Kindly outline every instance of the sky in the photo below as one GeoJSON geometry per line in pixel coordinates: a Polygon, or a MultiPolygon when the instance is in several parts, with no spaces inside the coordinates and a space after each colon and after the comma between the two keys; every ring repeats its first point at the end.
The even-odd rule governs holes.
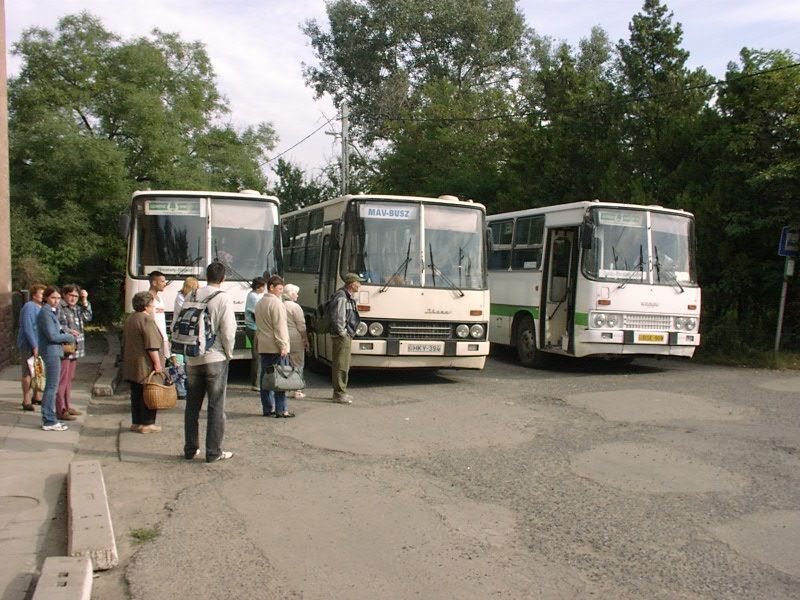
{"type": "MultiPolygon", "coordinates": [[[[300,24],[311,18],[326,24],[325,0],[126,0],[12,0],[5,2],[7,51],[20,39],[23,30],[34,26],[54,30],[60,17],[86,10],[100,19],[106,28],[126,39],[147,35],[152,29],[179,33],[183,40],[204,42],[217,75],[218,88],[228,98],[233,125],[242,127],[264,121],[271,122],[279,138],[273,157],[292,147],[337,114],[329,98],[314,99],[314,92],[303,83],[302,63],[314,64],[313,52],[300,28],[300,24]]],[[[704,67],[717,78],[724,76],[728,62],[737,60],[741,47],[800,51],[800,0],[666,0],[675,20],[684,26],[683,48],[690,52],[689,67],[704,67]]],[[[576,45],[596,24],[603,28],[613,42],[628,38],[628,25],[633,15],[639,12],[644,0],[518,0],[518,6],[535,32],[576,45]]],[[[338,132],[340,124],[336,119],[283,156],[303,168],[308,175],[315,176],[340,153],[340,142],[324,132],[338,132]]],[[[11,77],[19,72],[20,60],[8,54],[8,72],[11,77]]]]}

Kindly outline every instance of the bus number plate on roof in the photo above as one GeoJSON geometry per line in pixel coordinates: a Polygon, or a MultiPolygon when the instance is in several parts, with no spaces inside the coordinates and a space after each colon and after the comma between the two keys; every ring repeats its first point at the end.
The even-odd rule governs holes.
{"type": "Polygon", "coordinates": [[[416,220],[418,207],[414,205],[390,204],[392,205],[382,204],[378,205],[374,204],[360,204],[360,214],[361,218],[395,220],[416,220]]]}
{"type": "Polygon", "coordinates": [[[203,216],[203,210],[204,204],[198,199],[154,199],[145,201],[145,215],[203,216]]]}
{"type": "Polygon", "coordinates": [[[640,333],[637,337],[637,342],[652,343],[664,343],[665,338],[664,334],[652,334],[640,333]]]}

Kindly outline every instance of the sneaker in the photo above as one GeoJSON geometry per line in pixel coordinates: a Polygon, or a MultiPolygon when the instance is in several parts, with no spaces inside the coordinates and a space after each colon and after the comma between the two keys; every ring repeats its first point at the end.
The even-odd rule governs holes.
{"type": "Polygon", "coordinates": [[[149,425],[142,425],[139,430],[139,433],[145,434],[150,433],[154,433],[161,432],[162,427],[154,424],[149,425]]]}
{"type": "Polygon", "coordinates": [[[200,455],[200,450],[199,448],[195,450],[195,452],[190,456],[184,454],[184,458],[187,460],[192,460],[200,455]]]}
{"type": "Polygon", "coordinates": [[[259,386],[253,385],[250,387],[251,391],[259,391],[259,393],[261,389],[259,386]]]}
{"type": "Polygon", "coordinates": [[[59,422],[54,423],[56,424],[46,425],[42,425],[42,430],[49,431],[64,431],[68,430],[68,426],[65,425],[59,422]]]}
{"type": "Polygon", "coordinates": [[[71,415],[79,416],[83,414],[83,412],[78,409],[73,408],[69,408],[67,412],[71,415]]]}
{"type": "Polygon", "coordinates": [[[332,400],[332,402],[336,403],[345,404],[352,404],[353,401],[351,396],[346,394],[339,396],[334,396],[332,400]]]}
{"type": "Polygon", "coordinates": [[[66,411],[61,413],[58,417],[60,420],[67,421],[72,421],[77,420],[77,417],[73,415],[66,411]]]}
{"type": "Polygon", "coordinates": [[[210,460],[207,460],[207,462],[211,463],[225,460],[229,459],[233,456],[233,452],[228,451],[224,451],[218,456],[210,460]]]}

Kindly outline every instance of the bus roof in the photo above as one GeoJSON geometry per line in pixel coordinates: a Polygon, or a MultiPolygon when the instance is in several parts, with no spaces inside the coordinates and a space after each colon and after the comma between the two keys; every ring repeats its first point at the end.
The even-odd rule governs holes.
{"type": "Polygon", "coordinates": [[[349,194],[304,207],[285,214],[284,217],[292,216],[297,213],[313,209],[329,207],[338,203],[347,202],[351,200],[366,200],[364,199],[415,202],[437,203],[442,205],[477,207],[485,212],[485,207],[483,204],[469,200],[461,200],[453,196],[426,197],[418,196],[388,195],[380,194],[349,194]]]}
{"type": "Polygon", "coordinates": [[[132,199],[142,196],[173,196],[196,197],[220,197],[242,199],[265,200],[281,204],[278,197],[266,195],[254,190],[243,190],[239,192],[215,191],[200,191],[178,190],[142,190],[133,192],[132,199]]]}
{"type": "Polygon", "coordinates": [[[538,207],[503,213],[499,213],[487,216],[487,220],[496,220],[500,218],[512,218],[534,214],[545,214],[558,212],[579,211],[582,213],[588,208],[599,207],[633,209],[646,210],[657,212],[674,214],[684,216],[693,217],[693,214],[681,209],[673,209],[667,208],[657,205],[647,205],[631,204],[594,200],[589,201],[581,201],[555,205],[544,207],[538,207]]]}

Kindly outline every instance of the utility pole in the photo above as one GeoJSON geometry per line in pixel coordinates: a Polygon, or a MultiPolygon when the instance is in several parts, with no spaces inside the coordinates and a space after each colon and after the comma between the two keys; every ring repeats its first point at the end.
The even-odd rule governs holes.
{"type": "Polygon", "coordinates": [[[347,102],[343,100],[341,107],[342,144],[341,159],[341,191],[342,195],[348,194],[349,184],[349,120],[348,122],[349,112],[347,102]]]}

